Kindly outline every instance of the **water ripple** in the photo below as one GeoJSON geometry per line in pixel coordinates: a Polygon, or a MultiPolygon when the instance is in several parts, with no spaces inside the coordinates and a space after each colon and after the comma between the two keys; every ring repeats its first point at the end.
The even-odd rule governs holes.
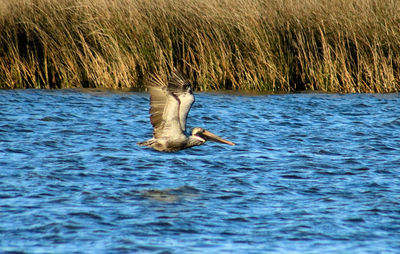
{"type": "Polygon", "coordinates": [[[170,154],[160,153],[137,146],[136,142],[149,138],[153,134],[148,117],[148,95],[143,93],[66,90],[51,91],[39,90],[0,91],[0,130],[0,253],[80,253],[83,249],[91,253],[175,252],[296,253],[395,253],[400,247],[400,177],[400,138],[397,132],[400,121],[400,95],[338,94],[299,94],[248,96],[203,93],[197,95],[188,122],[190,127],[201,126],[238,144],[234,147],[209,142],[203,146],[170,154]]]}

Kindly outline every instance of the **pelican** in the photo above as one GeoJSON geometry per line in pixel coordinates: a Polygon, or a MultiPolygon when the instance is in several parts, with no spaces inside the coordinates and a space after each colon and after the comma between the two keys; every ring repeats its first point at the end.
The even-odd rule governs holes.
{"type": "Polygon", "coordinates": [[[190,136],[185,135],[187,117],[191,107],[195,100],[192,91],[190,84],[184,80],[180,74],[172,71],[172,75],[167,83],[162,80],[159,76],[153,75],[149,80],[147,86],[150,93],[150,120],[153,127],[153,138],[143,142],[136,143],[141,146],[148,146],[158,151],[167,152],[175,152],[184,149],[204,144],[207,140],[228,144],[234,146],[235,144],[220,137],[202,128],[198,127],[193,128],[190,136]]]}

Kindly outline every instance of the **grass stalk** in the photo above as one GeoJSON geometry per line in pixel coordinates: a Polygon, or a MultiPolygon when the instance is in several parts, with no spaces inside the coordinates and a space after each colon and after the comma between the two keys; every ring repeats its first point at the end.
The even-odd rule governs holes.
{"type": "Polygon", "coordinates": [[[152,0],[0,0],[0,88],[70,88],[79,87],[102,88],[139,88],[149,73],[166,73],[177,67],[200,91],[222,89],[285,92],[308,90],[345,93],[354,92],[399,92],[400,85],[400,2],[392,0],[271,0],[152,0]]]}

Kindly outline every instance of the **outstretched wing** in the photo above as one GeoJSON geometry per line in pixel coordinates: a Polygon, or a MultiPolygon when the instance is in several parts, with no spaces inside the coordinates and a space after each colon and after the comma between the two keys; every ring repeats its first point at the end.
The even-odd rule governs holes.
{"type": "Polygon", "coordinates": [[[168,90],[172,92],[178,98],[180,102],[179,113],[179,120],[182,131],[183,132],[185,132],[186,128],[186,123],[187,117],[192,105],[195,101],[190,84],[179,74],[175,72],[173,72],[171,78],[168,83],[168,90]]]}
{"type": "Polygon", "coordinates": [[[179,113],[180,101],[178,97],[175,93],[170,91],[169,87],[159,76],[153,75],[148,83],[148,86],[150,94],[150,119],[154,129],[153,134],[154,138],[169,137],[177,136],[183,133],[180,122],[179,117],[179,113]]]}

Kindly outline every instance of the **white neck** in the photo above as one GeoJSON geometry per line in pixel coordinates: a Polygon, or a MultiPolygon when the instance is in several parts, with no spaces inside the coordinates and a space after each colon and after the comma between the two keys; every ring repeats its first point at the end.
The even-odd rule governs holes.
{"type": "Polygon", "coordinates": [[[202,138],[195,135],[192,135],[188,137],[188,139],[186,147],[198,146],[203,144],[207,141],[206,140],[202,138]]]}

